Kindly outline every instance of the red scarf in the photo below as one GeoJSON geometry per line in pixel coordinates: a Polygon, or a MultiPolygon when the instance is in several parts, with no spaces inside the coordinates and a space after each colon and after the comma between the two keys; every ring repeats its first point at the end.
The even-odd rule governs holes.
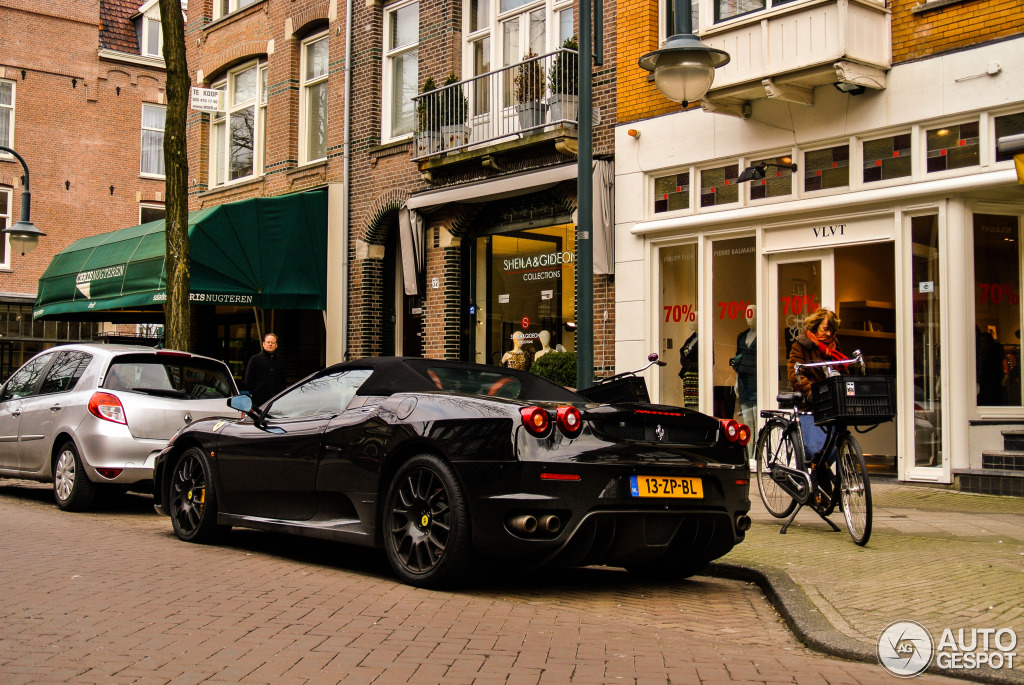
{"type": "Polygon", "coordinates": [[[819,339],[815,334],[808,330],[806,334],[810,341],[816,344],[824,358],[834,360],[844,360],[849,358],[836,349],[836,344],[834,335],[831,344],[826,344],[819,339]]]}

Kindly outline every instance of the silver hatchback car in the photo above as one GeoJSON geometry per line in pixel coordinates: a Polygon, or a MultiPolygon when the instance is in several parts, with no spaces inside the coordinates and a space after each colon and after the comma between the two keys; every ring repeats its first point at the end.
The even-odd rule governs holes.
{"type": "Polygon", "coordinates": [[[89,510],[102,490],[130,490],[150,491],[155,458],[178,428],[204,417],[234,415],[225,400],[238,392],[228,366],[218,360],[176,351],[124,345],[74,344],[47,349],[26,362],[0,389],[0,476],[53,482],[56,502],[64,510],[89,510]]]}

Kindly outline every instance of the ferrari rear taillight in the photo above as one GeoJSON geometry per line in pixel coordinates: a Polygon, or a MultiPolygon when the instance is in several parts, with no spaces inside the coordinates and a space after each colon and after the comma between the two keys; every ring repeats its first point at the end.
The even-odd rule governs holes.
{"type": "Polygon", "coordinates": [[[747,445],[751,438],[751,432],[748,426],[731,419],[721,419],[722,428],[726,438],[730,442],[736,442],[743,446],[747,445]]]}
{"type": "Polygon", "coordinates": [[[88,408],[91,413],[98,418],[112,422],[126,425],[126,418],[123,406],[117,396],[109,393],[101,392],[95,392],[89,400],[88,408]]]}
{"type": "Polygon", "coordinates": [[[582,417],[579,411],[576,407],[570,405],[559,407],[556,414],[556,422],[559,428],[564,435],[569,438],[575,438],[579,436],[582,431],[583,425],[582,417]]]}
{"type": "Polygon", "coordinates": [[[548,434],[551,424],[550,417],[546,410],[540,407],[522,407],[520,411],[523,425],[531,434],[537,437],[543,437],[548,434]]]}

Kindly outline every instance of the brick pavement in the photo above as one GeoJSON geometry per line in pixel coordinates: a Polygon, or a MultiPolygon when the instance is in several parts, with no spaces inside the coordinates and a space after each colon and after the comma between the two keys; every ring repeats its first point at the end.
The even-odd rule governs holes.
{"type": "Polygon", "coordinates": [[[937,640],[945,628],[1012,628],[1021,641],[1016,650],[1022,657],[1011,672],[982,669],[971,675],[990,682],[1024,683],[1024,500],[899,484],[891,480],[873,480],[874,529],[867,547],[856,547],[848,537],[841,511],[831,517],[844,530],[835,534],[811,511],[802,511],[785,536],[778,534],[782,521],[771,517],[763,508],[755,487],[751,493],[753,526],[745,541],[724,559],[715,572],[728,576],[755,578],[778,597],[779,608],[805,642],[827,651],[875,663],[875,643],[882,630],[894,620],[913,620],[923,624],[937,640]],[[798,598],[786,608],[786,595],[798,598]]]}
{"type": "MultiPolygon", "coordinates": [[[[4,589],[0,612],[0,683],[25,683],[495,683],[850,683],[895,682],[878,666],[815,655],[794,639],[754,584],[706,577],[669,585],[641,584],[616,569],[585,569],[494,580],[461,592],[432,592],[409,587],[393,581],[380,554],[348,546],[236,529],[225,546],[195,546],[175,539],[168,521],[153,514],[147,498],[129,497],[111,511],[72,515],[56,509],[45,486],[0,480],[0,583],[4,589]]],[[[920,683],[952,683],[952,679],[927,676],[920,683]]]]}

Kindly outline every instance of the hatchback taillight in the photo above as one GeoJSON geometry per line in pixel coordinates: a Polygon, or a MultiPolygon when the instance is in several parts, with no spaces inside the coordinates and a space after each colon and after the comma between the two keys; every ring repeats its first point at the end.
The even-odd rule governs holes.
{"type": "Polygon", "coordinates": [[[531,434],[537,437],[545,437],[549,432],[551,425],[550,417],[547,411],[540,407],[522,407],[520,411],[523,425],[531,434]]]}
{"type": "Polygon", "coordinates": [[[117,423],[126,425],[126,417],[123,406],[117,396],[109,393],[101,392],[95,392],[89,400],[88,409],[93,415],[101,419],[117,423]]]}
{"type": "Polygon", "coordinates": [[[575,438],[579,436],[582,431],[583,425],[582,417],[578,409],[573,406],[562,406],[557,409],[556,418],[556,422],[559,428],[564,435],[569,438],[575,438]]]}
{"type": "Polygon", "coordinates": [[[743,446],[747,445],[751,438],[751,431],[748,426],[731,419],[720,419],[723,431],[727,440],[731,442],[737,442],[743,446]]]}

